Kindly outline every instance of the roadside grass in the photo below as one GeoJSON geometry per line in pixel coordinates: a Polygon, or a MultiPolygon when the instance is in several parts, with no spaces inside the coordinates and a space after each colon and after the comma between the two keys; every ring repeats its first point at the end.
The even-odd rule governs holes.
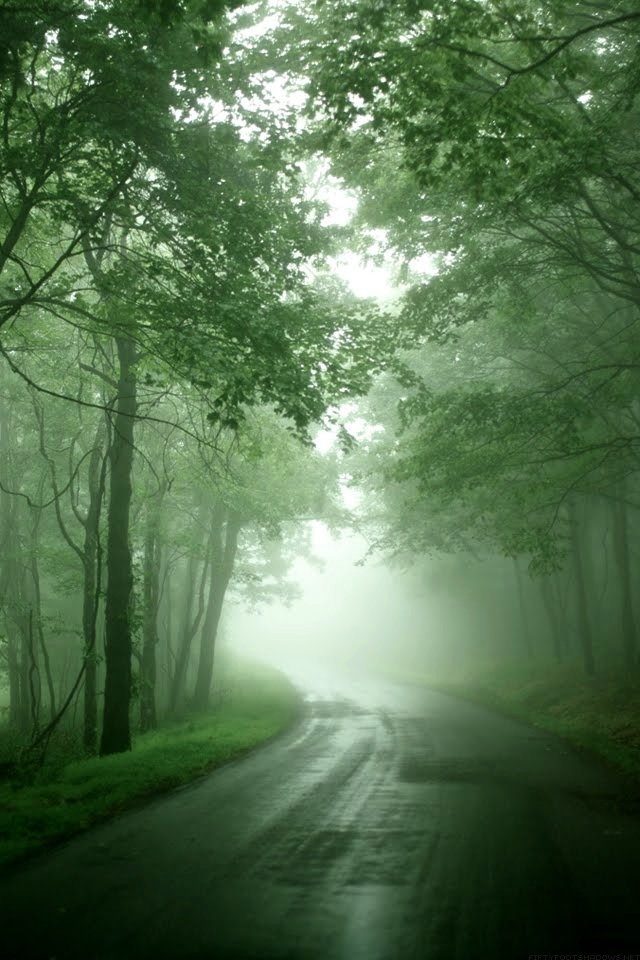
{"type": "Polygon", "coordinates": [[[404,678],[492,708],[560,736],[575,746],[606,761],[640,782],[640,677],[625,675],[622,671],[596,683],[587,681],[579,663],[556,664],[515,661],[511,663],[497,665],[447,681],[424,674],[404,678]]]}
{"type": "Polygon", "coordinates": [[[294,720],[299,708],[298,694],[285,676],[273,669],[262,665],[236,664],[225,697],[218,707],[205,715],[196,715],[165,725],[156,731],[135,735],[132,752],[101,758],[69,759],[68,746],[54,747],[46,765],[27,782],[17,779],[0,785],[0,864],[8,864],[54,842],[68,837],[156,795],[188,782],[238,757],[282,731],[294,720]]]}

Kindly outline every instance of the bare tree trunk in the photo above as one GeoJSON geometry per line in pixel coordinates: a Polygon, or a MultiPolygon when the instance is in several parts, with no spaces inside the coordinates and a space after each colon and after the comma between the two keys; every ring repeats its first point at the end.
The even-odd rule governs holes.
{"type": "Polygon", "coordinates": [[[198,710],[204,710],[208,707],[213,671],[216,637],[226,591],[231,578],[236,554],[241,523],[240,515],[234,511],[225,511],[227,515],[224,533],[224,547],[222,524],[216,516],[214,520],[214,531],[210,586],[206,614],[201,633],[201,637],[198,668],[194,693],[194,707],[198,710]]]}
{"type": "MultiPolygon", "coordinates": [[[[47,453],[44,409],[37,396],[31,395],[39,431],[39,444],[42,457],[48,463],[55,499],[54,503],[56,519],[63,538],[79,559],[83,568],[83,603],[82,614],[84,647],[81,679],[84,687],[84,708],[83,739],[85,747],[90,753],[95,753],[97,746],[97,679],[96,624],[98,608],[100,570],[99,557],[99,522],[105,483],[106,459],[103,455],[105,428],[102,423],[98,426],[89,460],[88,482],[89,502],[86,515],[82,515],[71,494],[71,504],[74,514],[84,531],[84,541],[81,547],[70,534],[60,508],[61,497],[57,481],[55,463],[47,453]]],[[[60,718],[52,718],[52,723],[57,724],[60,718]]]]}
{"type": "Polygon", "coordinates": [[[162,710],[166,712],[168,708],[170,685],[175,663],[175,656],[172,644],[173,636],[173,594],[170,580],[172,568],[166,548],[163,553],[159,607],[162,627],[159,633],[160,642],[158,656],[162,663],[162,668],[160,674],[161,682],[157,686],[157,696],[160,701],[162,710]]]}
{"type": "Polygon", "coordinates": [[[30,727],[30,717],[32,702],[30,687],[31,678],[30,671],[33,667],[28,627],[28,620],[25,613],[24,583],[14,555],[8,561],[7,595],[5,601],[5,626],[7,637],[7,658],[10,696],[9,715],[9,723],[23,734],[28,734],[30,727]]]}
{"type": "Polygon", "coordinates": [[[156,650],[158,642],[157,622],[160,587],[160,554],[159,531],[161,502],[167,485],[160,491],[159,498],[148,498],[146,506],[146,519],[144,545],[143,580],[143,643],[140,667],[140,725],[142,731],[157,728],[156,699],[156,650]]]}
{"type": "Polygon", "coordinates": [[[522,630],[522,638],[526,654],[529,659],[533,659],[533,649],[530,631],[528,614],[527,614],[524,590],[523,578],[518,559],[515,555],[512,557],[516,582],[522,630]]]}
{"type": "MultiPolygon", "coordinates": [[[[9,721],[12,727],[26,732],[22,725],[24,721],[24,713],[22,700],[23,688],[20,651],[21,647],[20,633],[17,621],[19,578],[18,566],[19,560],[19,545],[16,527],[17,523],[14,498],[4,490],[0,490],[0,534],[1,540],[0,561],[0,602],[4,620],[7,639],[7,661],[9,680],[9,721]]],[[[0,406],[0,462],[3,466],[3,473],[5,480],[13,484],[11,449],[11,409],[3,402],[0,406]]]]}
{"type": "MultiPolygon", "coordinates": [[[[183,698],[188,664],[192,642],[196,634],[204,612],[204,598],[211,552],[211,533],[210,531],[201,572],[198,590],[198,605],[195,615],[192,619],[193,600],[196,592],[195,587],[199,559],[196,552],[190,556],[187,564],[185,598],[183,610],[181,635],[175,662],[175,668],[171,686],[169,702],[169,713],[175,713],[178,709],[183,698]]],[[[199,530],[203,529],[199,523],[199,530]]]]}
{"type": "Polygon", "coordinates": [[[29,662],[29,647],[22,609],[24,600],[21,588],[21,579],[15,550],[17,546],[13,536],[9,537],[10,546],[3,558],[3,594],[2,598],[5,629],[7,638],[7,661],[9,680],[9,723],[22,733],[27,733],[29,728],[29,684],[28,680],[29,662]]]}
{"type": "Polygon", "coordinates": [[[31,735],[33,739],[38,735],[40,724],[41,692],[41,678],[37,659],[36,646],[33,622],[33,608],[30,607],[28,615],[28,680],[30,713],[31,735]]]}
{"type": "Polygon", "coordinates": [[[557,602],[557,593],[553,588],[552,575],[541,578],[540,583],[541,594],[543,602],[548,618],[553,648],[554,656],[558,663],[562,662],[563,656],[563,647],[561,634],[560,617],[560,613],[557,602]]]}
{"type": "Polygon", "coordinates": [[[97,429],[89,462],[88,481],[89,502],[84,522],[83,565],[84,569],[83,590],[83,609],[82,613],[85,669],[85,678],[83,696],[83,740],[86,750],[93,754],[97,752],[98,719],[97,700],[97,667],[98,659],[96,637],[99,596],[99,532],[100,516],[104,491],[104,480],[106,461],[104,454],[105,427],[101,424],[97,429]]]}
{"type": "Polygon", "coordinates": [[[108,517],[107,564],[108,579],[105,608],[105,663],[106,667],[103,724],[100,748],[101,755],[123,752],[131,749],[129,711],[131,692],[131,666],[132,644],[129,607],[133,582],[132,560],[129,542],[129,522],[132,493],[132,480],[134,421],[136,411],[135,348],[131,341],[121,336],[116,338],[119,366],[117,407],[109,451],[110,485],[108,517]]]}
{"type": "Polygon", "coordinates": [[[38,559],[38,531],[41,513],[37,511],[35,516],[32,531],[30,558],[30,569],[33,588],[35,611],[35,628],[37,632],[38,642],[43,664],[49,700],[49,715],[51,720],[56,715],[56,709],[55,690],[52,676],[50,660],[42,623],[41,592],[38,559]]]}
{"type": "Polygon", "coordinates": [[[624,499],[624,489],[620,489],[621,499],[613,505],[613,536],[614,552],[618,569],[618,579],[621,591],[622,621],[622,649],[624,662],[626,669],[634,669],[636,665],[637,631],[634,613],[630,555],[628,539],[628,522],[627,511],[624,499]]]}
{"type": "Polygon", "coordinates": [[[570,503],[568,512],[570,536],[573,556],[573,562],[576,580],[576,592],[579,638],[584,668],[588,677],[595,677],[596,671],[593,650],[593,642],[589,612],[584,568],[581,551],[579,522],[575,503],[570,503]]]}
{"type": "Polygon", "coordinates": [[[26,733],[31,729],[33,708],[32,691],[31,693],[32,679],[31,671],[33,667],[31,655],[32,651],[31,640],[29,633],[24,586],[24,571],[22,568],[19,584],[16,607],[16,616],[20,638],[20,730],[26,733]]]}
{"type": "Polygon", "coordinates": [[[20,707],[20,675],[18,646],[16,638],[15,630],[10,628],[7,623],[7,659],[9,682],[9,720],[10,726],[19,729],[21,712],[20,707]]]}
{"type": "Polygon", "coordinates": [[[564,590],[560,575],[558,572],[553,578],[551,586],[551,592],[555,602],[555,607],[558,612],[560,631],[559,637],[561,650],[563,658],[570,655],[571,650],[569,620],[568,621],[567,609],[569,589],[569,584],[567,583],[564,590]]]}

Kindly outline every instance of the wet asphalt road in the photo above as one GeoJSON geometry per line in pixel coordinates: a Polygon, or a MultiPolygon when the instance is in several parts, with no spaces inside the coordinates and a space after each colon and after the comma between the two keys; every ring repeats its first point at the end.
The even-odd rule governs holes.
{"type": "Polygon", "coordinates": [[[0,955],[7,960],[180,960],[496,960],[516,960],[542,954],[640,952],[640,803],[621,779],[542,732],[432,691],[376,682],[315,682],[299,725],[270,745],[190,786],[94,830],[20,868],[0,881],[0,955]]]}

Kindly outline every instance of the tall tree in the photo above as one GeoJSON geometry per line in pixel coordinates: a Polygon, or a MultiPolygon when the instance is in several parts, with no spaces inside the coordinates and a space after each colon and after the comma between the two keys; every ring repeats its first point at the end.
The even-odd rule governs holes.
{"type": "Polygon", "coordinates": [[[212,505],[211,522],[210,547],[211,551],[209,589],[205,614],[202,625],[197,672],[193,701],[195,708],[203,711],[208,705],[213,672],[216,637],[225,596],[232,574],[238,546],[238,539],[243,520],[239,513],[219,502],[212,505]]]}

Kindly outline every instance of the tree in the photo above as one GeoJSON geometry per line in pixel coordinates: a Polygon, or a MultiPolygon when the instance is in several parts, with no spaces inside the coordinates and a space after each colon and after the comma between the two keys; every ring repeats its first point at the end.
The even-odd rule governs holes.
{"type": "MultiPolygon", "coordinates": [[[[586,586],[583,557],[592,553],[592,535],[577,532],[575,514],[580,513],[579,526],[594,530],[606,525],[610,502],[616,510],[633,501],[634,480],[621,500],[620,482],[638,473],[634,408],[637,380],[627,313],[619,314],[600,294],[557,283],[553,298],[522,273],[485,291],[485,312],[473,321],[452,328],[446,321],[452,309],[437,285],[429,292],[434,332],[428,350],[414,349],[401,355],[400,383],[380,383],[363,415],[386,428],[372,433],[351,467],[383,503],[373,508],[378,544],[388,552],[407,555],[460,550],[526,557],[530,571],[549,577],[569,559],[574,572],[575,598],[585,668],[590,675],[594,670],[593,618],[598,614],[588,599],[594,588],[586,586]],[[518,325],[513,324],[510,306],[518,301],[518,325]],[[595,510],[596,502],[607,503],[607,514],[595,510]]],[[[628,582],[623,554],[611,559],[619,565],[622,586],[628,582]]],[[[626,623],[633,624],[633,608],[621,594],[626,623]]],[[[565,645],[552,622],[558,652],[565,645]]],[[[469,309],[478,289],[470,288],[469,309]]],[[[458,279],[465,278],[467,264],[461,266],[458,279]]],[[[629,652],[635,648],[634,640],[626,641],[629,652]]],[[[554,603],[552,617],[560,613],[554,603]]],[[[606,633],[616,636],[609,624],[606,633]]]]}
{"type": "Polygon", "coordinates": [[[193,701],[194,707],[198,710],[204,710],[208,705],[213,673],[215,642],[225,595],[231,579],[238,546],[238,539],[242,523],[241,515],[236,511],[228,509],[221,503],[214,503],[211,513],[210,550],[210,577],[208,597],[202,626],[197,673],[193,701]]]}
{"type": "Polygon", "coordinates": [[[129,536],[135,421],[141,416],[137,386],[144,366],[159,362],[167,379],[192,382],[208,408],[208,443],[222,429],[236,429],[252,404],[271,403],[303,433],[337,395],[365,388],[377,358],[377,340],[361,309],[337,304],[309,288],[304,266],[323,251],[326,232],[320,228],[320,211],[302,199],[298,172],[279,143],[276,125],[263,124],[247,136],[247,118],[241,116],[220,63],[227,27],[220,18],[224,5],[179,4],[170,10],[142,4],[133,7],[113,1],[87,11],[75,2],[40,8],[34,24],[13,7],[5,13],[9,29],[2,71],[5,147],[0,177],[5,203],[5,233],[0,264],[5,293],[0,318],[7,332],[4,355],[12,370],[42,388],[20,365],[12,346],[20,332],[15,319],[80,325],[99,338],[114,337],[113,395],[101,400],[109,419],[108,469],[105,709],[101,753],[128,749],[132,637],[129,608],[133,579],[129,536]],[[337,331],[351,351],[337,347],[337,331]],[[140,105],[132,112],[121,107],[130,101],[140,105]]]}
{"type": "MultiPolygon", "coordinates": [[[[614,502],[632,508],[637,488],[638,440],[639,219],[637,47],[640,15],[623,4],[543,3],[374,3],[355,1],[288,8],[283,23],[262,45],[308,94],[308,143],[330,154],[333,172],[361,195],[358,221],[364,232],[373,228],[397,263],[405,294],[394,324],[398,344],[409,352],[395,361],[397,415],[385,404],[370,411],[372,422],[385,425],[366,444],[368,452],[355,467],[379,494],[378,542],[391,552],[478,549],[526,557],[531,569],[548,575],[571,556],[579,595],[584,547],[602,521],[601,504],[614,502]],[[586,529],[577,537],[575,511],[586,529]]],[[[592,671],[588,596],[578,605],[586,671],[592,671]]],[[[624,594],[620,598],[630,636],[634,613],[624,594]]],[[[617,533],[619,567],[625,583],[623,538],[617,533]]]]}

